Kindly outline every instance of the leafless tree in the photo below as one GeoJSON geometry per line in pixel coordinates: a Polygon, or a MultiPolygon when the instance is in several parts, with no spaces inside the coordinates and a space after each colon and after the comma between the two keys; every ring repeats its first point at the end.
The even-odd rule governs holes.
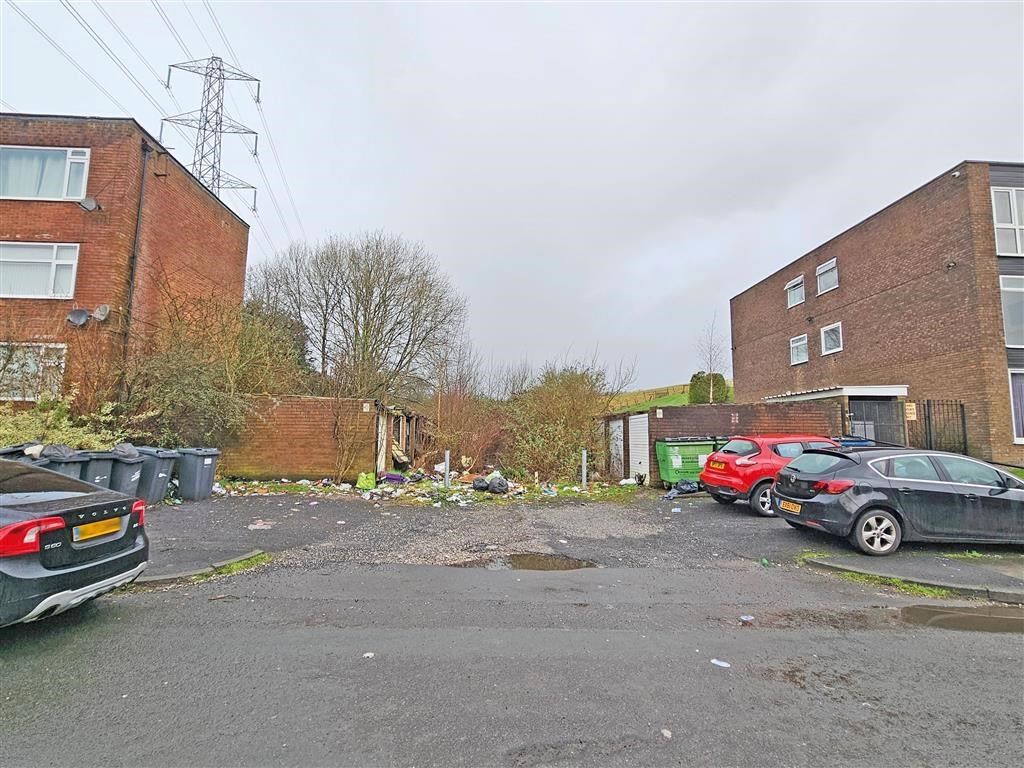
{"type": "Polygon", "coordinates": [[[715,403],[714,390],[715,383],[714,374],[723,374],[726,363],[725,345],[717,321],[717,312],[715,312],[710,320],[706,322],[697,344],[697,352],[701,365],[707,371],[709,386],[709,395],[708,402],[715,403]]]}
{"type": "Polygon", "coordinates": [[[305,327],[314,363],[333,394],[355,397],[400,397],[410,392],[422,391],[446,347],[460,340],[466,305],[434,257],[420,244],[378,231],[349,239],[332,237],[313,245],[293,245],[269,263],[254,269],[250,280],[249,295],[300,318],[305,327]]]}

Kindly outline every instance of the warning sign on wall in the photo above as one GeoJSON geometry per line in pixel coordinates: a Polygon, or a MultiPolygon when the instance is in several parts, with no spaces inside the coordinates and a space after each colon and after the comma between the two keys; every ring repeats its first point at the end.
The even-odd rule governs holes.
{"type": "Polygon", "coordinates": [[[913,420],[917,420],[916,403],[910,402],[905,402],[905,416],[907,421],[913,420]]]}

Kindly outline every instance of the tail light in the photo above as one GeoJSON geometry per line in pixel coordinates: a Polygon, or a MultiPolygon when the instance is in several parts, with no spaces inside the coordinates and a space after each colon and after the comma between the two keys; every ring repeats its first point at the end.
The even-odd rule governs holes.
{"type": "Polygon", "coordinates": [[[17,523],[0,528],[0,558],[35,553],[40,551],[40,539],[43,533],[65,528],[65,521],[59,517],[46,517],[17,523]]]}
{"type": "Polygon", "coordinates": [[[828,481],[818,481],[813,484],[811,489],[817,493],[823,493],[831,495],[836,495],[841,494],[851,489],[855,483],[850,480],[832,480],[828,481]]]}
{"type": "Polygon", "coordinates": [[[146,505],[145,501],[141,500],[136,500],[133,504],[131,512],[137,516],[137,523],[140,527],[144,526],[144,522],[146,505]]]}

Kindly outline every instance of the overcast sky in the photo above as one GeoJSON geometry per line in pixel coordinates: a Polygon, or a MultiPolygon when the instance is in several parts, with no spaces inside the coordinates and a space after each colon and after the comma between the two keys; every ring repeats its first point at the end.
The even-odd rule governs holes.
{"type": "MultiPolygon", "coordinates": [[[[214,3],[215,11],[244,69],[262,80],[263,107],[302,219],[297,223],[264,136],[260,154],[288,226],[282,224],[256,167],[236,137],[225,137],[225,170],[259,186],[259,210],[271,242],[254,222],[250,262],[295,238],[384,228],[427,244],[469,300],[473,340],[497,359],[540,361],[567,353],[637,362],[637,387],[686,382],[698,363],[694,345],[705,319],[717,312],[727,339],[728,299],[746,287],[963,159],[1024,160],[1024,3],[965,3],[467,4],[214,3]]],[[[18,112],[115,115],[123,113],[2,1],[0,99],[18,112]]],[[[154,135],[162,117],[59,3],[18,3],[154,135]]],[[[160,74],[186,55],[151,3],[102,3],[160,74]]],[[[192,55],[230,58],[202,2],[159,4],[192,55]]],[[[166,93],[92,3],[74,6],[170,114],[175,111],[166,93]]],[[[232,84],[229,113],[259,129],[256,107],[241,84],[232,84]]],[[[185,110],[198,107],[200,78],[176,71],[171,86],[185,110]]],[[[188,165],[192,146],[169,130],[165,140],[188,165]]],[[[226,200],[250,221],[252,216],[237,199],[226,200]]]]}

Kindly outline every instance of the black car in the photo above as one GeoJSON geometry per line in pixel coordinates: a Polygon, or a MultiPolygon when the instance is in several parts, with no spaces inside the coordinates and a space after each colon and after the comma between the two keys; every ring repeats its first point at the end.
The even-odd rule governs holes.
{"type": "Polygon", "coordinates": [[[147,566],[148,541],[144,528],[145,502],[26,463],[0,459],[0,627],[44,618],[74,607],[137,578],[147,566]]]}
{"type": "Polygon", "coordinates": [[[818,529],[847,539],[868,555],[887,555],[895,552],[903,541],[1024,543],[1024,482],[979,460],[944,452],[907,449],[872,448],[847,451],[812,449],[793,460],[779,474],[772,491],[772,508],[792,526],[818,529]]]}

